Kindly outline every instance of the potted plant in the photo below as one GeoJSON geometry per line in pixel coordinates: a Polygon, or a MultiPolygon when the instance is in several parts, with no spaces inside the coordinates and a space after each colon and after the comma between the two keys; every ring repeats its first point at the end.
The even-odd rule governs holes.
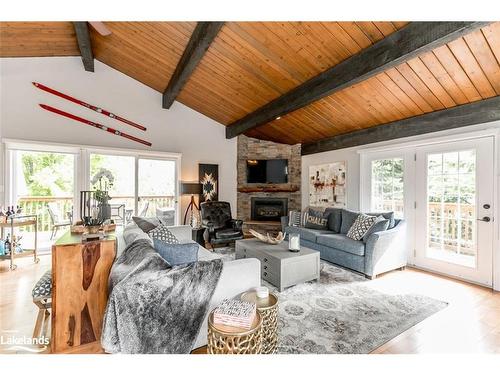
{"type": "Polygon", "coordinates": [[[113,185],[114,181],[114,177],[112,173],[108,170],[102,167],[94,176],[91,181],[93,188],[95,192],[95,198],[98,203],[99,209],[99,213],[103,222],[111,218],[111,207],[109,203],[110,198],[108,191],[113,185]]]}

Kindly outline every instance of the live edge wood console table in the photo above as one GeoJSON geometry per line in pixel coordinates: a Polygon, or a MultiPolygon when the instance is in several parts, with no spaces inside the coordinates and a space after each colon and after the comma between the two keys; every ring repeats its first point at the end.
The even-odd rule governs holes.
{"type": "Polygon", "coordinates": [[[68,230],[52,247],[52,313],[51,348],[52,353],[97,353],[102,351],[100,343],[103,319],[108,297],[108,279],[111,267],[116,255],[116,239],[114,235],[108,235],[103,240],[86,242],[82,243],[80,235],[71,234],[68,230]]]}

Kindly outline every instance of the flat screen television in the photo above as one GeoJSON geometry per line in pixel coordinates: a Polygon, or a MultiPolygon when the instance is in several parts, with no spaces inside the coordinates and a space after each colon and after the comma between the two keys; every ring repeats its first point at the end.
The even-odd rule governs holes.
{"type": "Polygon", "coordinates": [[[247,183],[266,183],[271,184],[288,183],[288,159],[282,159],[258,160],[252,159],[254,160],[247,160],[247,183]]]}

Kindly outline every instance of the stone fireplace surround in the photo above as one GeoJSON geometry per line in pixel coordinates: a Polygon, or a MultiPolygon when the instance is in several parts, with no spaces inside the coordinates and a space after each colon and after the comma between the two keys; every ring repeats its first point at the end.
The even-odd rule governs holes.
{"type": "Polygon", "coordinates": [[[237,161],[237,186],[238,190],[237,195],[237,218],[244,221],[244,231],[248,231],[249,227],[262,233],[270,232],[274,233],[281,229],[278,221],[272,221],[252,220],[252,198],[258,197],[281,198],[287,200],[287,211],[294,210],[301,210],[301,148],[300,144],[296,145],[281,144],[269,141],[260,140],[240,135],[237,144],[237,152],[238,156],[237,161]],[[288,183],[282,184],[251,184],[247,183],[247,169],[246,164],[249,159],[288,159],[288,183]]]}

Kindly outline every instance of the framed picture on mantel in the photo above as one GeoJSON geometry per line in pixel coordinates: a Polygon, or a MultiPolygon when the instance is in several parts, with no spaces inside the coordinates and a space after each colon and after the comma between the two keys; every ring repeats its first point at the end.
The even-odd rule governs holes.
{"type": "Polygon", "coordinates": [[[309,166],[309,205],[313,206],[332,207],[339,207],[341,208],[346,206],[346,161],[341,161],[332,163],[313,166],[309,166]]]}
{"type": "Polygon", "coordinates": [[[202,186],[202,193],[200,197],[200,202],[211,201],[218,201],[218,164],[199,164],[199,181],[202,186]]]}

